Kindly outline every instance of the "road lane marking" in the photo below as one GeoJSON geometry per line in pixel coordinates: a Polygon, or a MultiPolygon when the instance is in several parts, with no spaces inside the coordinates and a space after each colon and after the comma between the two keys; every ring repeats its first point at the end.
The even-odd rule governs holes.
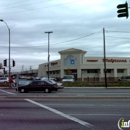
{"type": "Polygon", "coordinates": [[[85,114],[67,114],[70,115],[76,115],[79,116],[77,115],[81,116],[79,115],[83,116],[87,116],[85,115],[90,116],[130,116],[129,114],[87,114],[83,113],[85,114]]]}
{"type": "Polygon", "coordinates": [[[15,93],[13,93],[0,89],[1,92],[4,92],[8,94],[15,95],[15,93]]]}
{"type": "Polygon", "coordinates": [[[39,106],[50,111],[55,113],[66,118],[76,122],[89,128],[92,130],[95,130],[95,127],[91,124],[87,122],[81,120],[77,118],[71,116],[63,113],[57,110],[52,108],[39,103],[29,99],[24,99],[27,101],[39,106]]]}

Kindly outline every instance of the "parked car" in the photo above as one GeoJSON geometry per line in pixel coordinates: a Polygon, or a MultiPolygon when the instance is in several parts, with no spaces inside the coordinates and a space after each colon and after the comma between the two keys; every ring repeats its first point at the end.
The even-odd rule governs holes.
{"type": "Polygon", "coordinates": [[[20,75],[19,78],[22,79],[26,79],[26,76],[24,76],[20,75]]]}
{"type": "MultiPolygon", "coordinates": [[[[45,80],[49,78],[47,77],[42,77],[41,80],[45,80]]],[[[53,80],[56,81],[56,78],[51,78],[50,76],[49,80],[53,80]]]]}
{"type": "MultiPolygon", "coordinates": [[[[9,78],[7,77],[0,77],[0,83],[5,83],[5,84],[9,82],[9,78]]],[[[15,80],[13,79],[14,84],[15,82],[15,80]]]]}
{"type": "Polygon", "coordinates": [[[36,76],[37,77],[33,77],[33,80],[40,80],[40,77],[36,76]]]}
{"type": "MultiPolygon", "coordinates": [[[[27,85],[18,86],[18,91],[20,91],[22,93],[32,91],[44,91],[46,93],[50,93],[48,92],[54,91],[58,89],[56,84],[53,84],[47,81],[35,80],[36,81],[31,81],[26,84],[27,85]]],[[[17,92],[17,87],[16,90],[17,92]]]]}
{"type": "Polygon", "coordinates": [[[58,89],[63,89],[64,88],[63,83],[60,83],[55,81],[51,79],[47,80],[49,79],[44,79],[44,80],[49,82],[53,84],[56,84],[58,89]]]}
{"type": "Polygon", "coordinates": [[[117,80],[119,81],[130,81],[130,76],[122,76],[122,77],[117,80]]]}
{"type": "Polygon", "coordinates": [[[26,79],[29,80],[33,80],[33,77],[31,76],[27,76],[26,79]]]}
{"type": "Polygon", "coordinates": [[[74,76],[72,75],[65,75],[62,80],[62,82],[74,82],[74,76]]]}
{"type": "Polygon", "coordinates": [[[9,82],[9,78],[7,77],[0,77],[0,83],[8,83],[9,82]]]}

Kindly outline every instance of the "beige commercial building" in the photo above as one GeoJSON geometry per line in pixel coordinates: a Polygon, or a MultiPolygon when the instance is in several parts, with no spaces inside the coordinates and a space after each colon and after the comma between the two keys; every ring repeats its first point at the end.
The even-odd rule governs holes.
{"type": "MultiPolygon", "coordinates": [[[[129,75],[130,75],[130,58],[126,57],[106,57],[105,61],[103,57],[88,57],[84,55],[87,53],[87,52],[83,50],[72,48],[69,49],[61,51],[59,51],[60,57],[60,59],[59,60],[51,61],[49,65],[49,71],[50,77],[60,78],[64,78],[62,77],[67,74],[73,74],[77,80],[87,80],[92,81],[90,80],[100,81],[104,80],[104,60],[106,63],[107,75],[107,79],[110,80],[118,80],[116,79],[122,76],[129,75]]],[[[38,70],[38,76],[47,76],[48,74],[48,63],[42,63],[44,64],[40,64],[38,70]]]]}

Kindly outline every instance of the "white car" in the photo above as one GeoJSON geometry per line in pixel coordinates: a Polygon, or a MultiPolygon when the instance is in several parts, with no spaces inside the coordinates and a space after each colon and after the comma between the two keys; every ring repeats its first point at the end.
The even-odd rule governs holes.
{"type": "Polygon", "coordinates": [[[9,78],[7,77],[0,77],[0,83],[8,83],[9,82],[9,78]]]}
{"type": "Polygon", "coordinates": [[[74,82],[74,76],[72,75],[65,75],[62,80],[62,82],[74,82]]]}
{"type": "MultiPolygon", "coordinates": [[[[7,77],[0,77],[0,83],[5,83],[5,84],[9,82],[9,78],[7,77]]],[[[15,82],[15,80],[13,79],[14,84],[15,82]]]]}
{"type": "MultiPolygon", "coordinates": [[[[45,80],[48,79],[48,77],[42,77],[41,80],[45,80]]],[[[56,81],[56,78],[49,78],[50,79],[48,80],[52,80],[56,81]]]]}

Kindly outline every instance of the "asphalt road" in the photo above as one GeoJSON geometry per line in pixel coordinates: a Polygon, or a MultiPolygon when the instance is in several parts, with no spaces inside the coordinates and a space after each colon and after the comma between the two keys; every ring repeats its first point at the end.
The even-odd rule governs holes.
{"type": "Polygon", "coordinates": [[[57,91],[54,91],[50,93],[44,93],[43,91],[41,92],[36,92],[22,93],[18,93],[14,90],[16,89],[12,89],[6,88],[0,89],[0,91],[7,91],[11,93],[9,94],[8,92],[7,94],[5,93],[3,94],[11,97],[42,97],[46,98],[51,97],[61,97],[59,98],[63,97],[67,98],[67,97],[71,98],[69,97],[80,98],[109,98],[107,99],[114,98],[123,98],[121,99],[125,98],[130,99],[130,90],[129,88],[125,89],[108,88],[107,89],[102,87],[98,88],[93,88],[89,87],[85,88],[78,88],[74,87],[76,88],[67,88],[61,89],[57,91]]]}
{"type": "MultiPolygon", "coordinates": [[[[66,88],[57,92],[49,93],[46,94],[42,92],[18,93],[13,89],[6,89],[2,88],[4,89],[0,89],[0,130],[119,130],[117,125],[119,120],[123,118],[126,122],[130,120],[130,99],[126,98],[127,99],[116,98],[111,99],[99,98],[100,99],[92,98],[88,98],[82,99],[80,97],[90,94],[95,94],[101,97],[102,93],[108,93],[108,95],[114,96],[114,93],[119,94],[121,98],[121,96],[127,95],[127,97],[130,90],[128,89],[110,89],[106,90],[105,88],[84,88],[78,89],[80,88],[74,89],[66,88]],[[76,98],[67,98],[68,95],[72,95],[76,98]],[[66,98],[62,99],[62,93],[66,98]],[[39,94],[43,98],[37,98],[39,94]],[[46,100],[43,95],[46,95],[46,100]],[[21,96],[23,98],[17,98],[21,96]],[[10,98],[14,96],[16,98],[10,98]],[[60,98],[54,98],[58,96],[60,98]]],[[[123,130],[127,130],[125,127],[123,130]]]]}
{"type": "Polygon", "coordinates": [[[16,100],[7,99],[5,100],[1,99],[0,102],[0,130],[118,130],[117,124],[119,119],[124,118],[127,122],[130,118],[130,102],[128,99],[124,100],[93,100],[89,99],[85,100],[81,99],[77,100],[73,99],[70,100],[60,99],[55,100],[51,99],[44,99],[36,100],[38,99],[32,100],[28,99],[16,100]]]}

